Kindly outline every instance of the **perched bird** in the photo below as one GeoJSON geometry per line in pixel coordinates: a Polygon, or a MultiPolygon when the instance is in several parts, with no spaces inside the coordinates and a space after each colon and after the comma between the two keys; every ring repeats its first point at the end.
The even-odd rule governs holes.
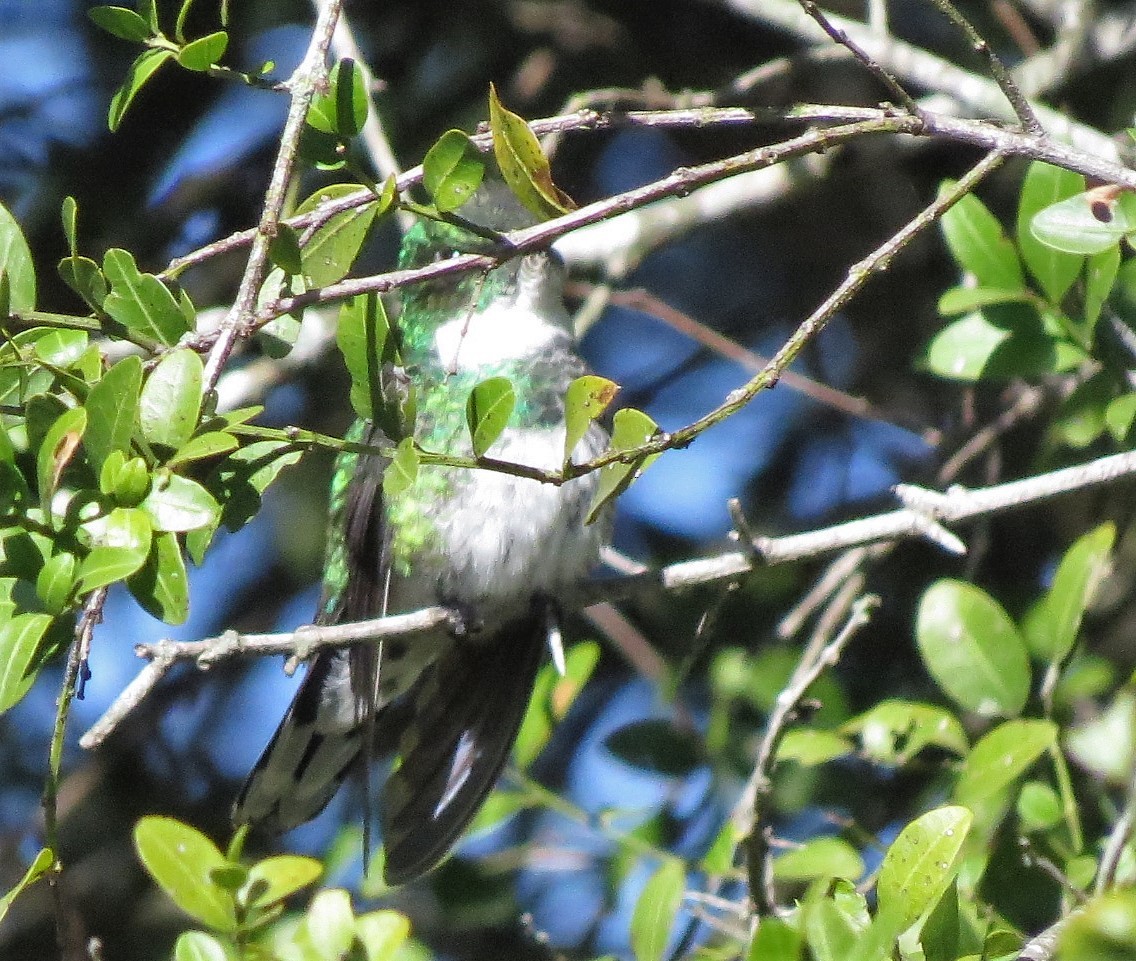
{"type": "MultiPolygon", "coordinates": [[[[557,599],[586,577],[610,531],[608,514],[585,524],[598,476],[592,473],[558,487],[496,472],[421,465],[414,483],[394,495],[383,492],[384,459],[347,453],[339,457],[332,483],[330,530],[319,624],[340,624],[442,604],[456,611],[463,628],[318,653],[283,721],[240,792],[233,820],[285,831],[319,814],[355,766],[394,749],[400,758],[382,789],[381,818],[387,882],[407,883],[435,866],[449,851],[492,787],[510,751],[558,612],[557,599]]],[[[491,376],[506,376],[513,384],[517,404],[507,427],[487,455],[540,468],[559,469],[565,457],[564,394],[569,384],[587,370],[574,348],[569,316],[563,302],[563,266],[553,253],[524,253],[483,274],[453,276],[404,288],[400,321],[402,362],[417,394],[415,437],[425,450],[471,455],[465,405],[473,385],[491,376]]],[[[405,236],[398,265],[416,268],[462,252],[493,250],[492,233],[528,226],[533,220],[503,184],[487,181],[458,213],[469,227],[423,220],[405,236]]],[[[605,449],[607,433],[594,423],[572,454],[577,463],[605,449]]],[[[369,422],[357,421],[348,437],[385,445],[381,431],[369,422]]]]}

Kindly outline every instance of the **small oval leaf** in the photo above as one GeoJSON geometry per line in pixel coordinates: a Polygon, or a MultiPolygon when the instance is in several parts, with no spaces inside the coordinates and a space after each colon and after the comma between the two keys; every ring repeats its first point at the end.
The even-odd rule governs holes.
{"type": "Polygon", "coordinates": [[[478,383],[472,390],[467,401],[466,416],[475,458],[483,456],[501,435],[507,426],[515,405],[516,397],[511,381],[506,377],[493,377],[478,383]]]}

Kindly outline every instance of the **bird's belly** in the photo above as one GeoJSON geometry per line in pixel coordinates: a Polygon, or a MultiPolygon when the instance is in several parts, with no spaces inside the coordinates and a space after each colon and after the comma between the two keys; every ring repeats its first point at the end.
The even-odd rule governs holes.
{"type": "MultiPolygon", "coordinates": [[[[596,563],[610,526],[607,516],[588,526],[584,521],[598,482],[594,473],[558,486],[490,471],[463,471],[447,497],[436,502],[431,548],[412,560],[398,595],[417,594],[417,603],[443,603],[465,608],[485,629],[527,612],[534,595],[556,596],[578,583],[596,563]],[[433,590],[433,598],[418,593],[433,590]]],[[[563,432],[508,431],[489,452],[496,458],[546,468],[557,468],[563,455],[563,432]]],[[[577,458],[591,456],[601,449],[606,435],[596,427],[577,450],[577,458]]]]}

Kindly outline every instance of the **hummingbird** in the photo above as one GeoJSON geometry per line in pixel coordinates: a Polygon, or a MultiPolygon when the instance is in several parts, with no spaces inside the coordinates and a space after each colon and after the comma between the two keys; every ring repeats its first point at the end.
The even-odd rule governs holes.
{"type": "MultiPolygon", "coordinates": [[[[315,623],[339,624],[442,605],[454,611],[457,628],[321,651],[315,656],[288,711],[237,797],[233,820],[283,832],[318,815],[353,770],[367,774],[372,759],[393,752],[399,757],[383,787],[380,808],[385,880],[394,886],[427,873],[444,858],[476,813],[508,758],[551,635],[558,636],[559,600],[587,577],[610,534],[610,511],[586,523],[598,480],[594,472],[557,486],[502,473],[420,464],[415,481],[397,493],[383,492],[384,458],[343,452],[333,473],[323,593],[315,623]]],[[[563,295],[564,267],[554,252],[521,254],[482,274],[454,275],[403,288],[400,321],[402,367],[417,396],[415,438],[424,450],[472,456],[465,406],[472,387],[488,377],[509,377],[517,400],[509,424],[486,454],[537,468],[558,469],[564,464],[566,388],[588,369],[577,353],[563,295]]],[[[420,267],[461,253],[500,250],[495,235],[535,221],[503,183],[486,180],[452,222],[423,220],[408,232],[400,249],[399,268],[420,267]]],[[[594,422],[571,455],[578,464],[607,448],[608,433],[594,422]]],[[[346,437],[376,446],[391,445],[378,426],[360,419],[346,437]]]]}

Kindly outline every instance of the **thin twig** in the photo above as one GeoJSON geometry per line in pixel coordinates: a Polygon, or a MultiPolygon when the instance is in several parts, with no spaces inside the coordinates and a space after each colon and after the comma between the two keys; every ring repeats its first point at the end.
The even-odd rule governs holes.
{"type": "Polygon", "coordinates": [[[833,41],[849,50],[855,58],[883,83],[901,105],[914,115],[922,113],[920,106],[893,74],[882,66],[843,30],[832,23],[814,0],[797,0],[805,13],[817,23],[833,41]]]}
{"type": "MultiPolygon", "coordinates": [[[[765,564],[772,565],[814,558],[863,544],[927,537],[929,531],[1049,500],[1055,496],[1122,480],[1136,475],[1136,452],[1126,452],[1029,478],[978,489],[953,487],[944,494],[903,484],[898,489],[908,507],[811,532],[757,540],[754,546],[765,564]]],[[[300,660],[320,647],[341,647],[363,640],[420,634],[452,621],[452,612],[439,606],[410,613],[338,626],[306,627],[291,633],[246,635],[228,632],[218,637],[188,642],[165,641],[136,649],[141,656],[163,661],[164,667],[150,665],[111,706],[80,742],[83,747],[94,747],[125,717],[174,662],[194,659],[202,668],[236,655],[284,654],[300,660]]],[[[651,573],[583,584],[565,606],[581,606],[626,598],[644,590],[660,589],[674,591],[734,579],[754,569],[753,552],[739,551],[675,564],[651,573]]]]}
{"type": "Polygon", "coordinates": [[[47,878],[54,899],[57,943],[63,959],[75,957],[76,952],[69,936],[62,887],[63,864],[59,847],[60,841],[58,825],[58,798],[62,775],[63,748],[71,705],[77,691],[94,627],[100,621],[108,588],[102,587],[93,592],[87,600],[76,626],[74,638],[67,659],[57,705],[49,751],[48,768],[42,796],[44,819],[45,845],[52,853],[53,862],[48,871],[47,878]]]}
{"type": "Polygon", "coordinates": [[[269,247],[277,232],[290,181],[295,167],[300,139],[313,96],[318,86],[326,81],[326,56],[343,0],[326,0],[317,20],[307,52],[289,81],[291,101],[258,225],[254,234],[248,260],[233,304],[222,324],[208,356],[203,379],[203,390],[207,393],[213,390],[239,336],[246,333],[253,318],[257,296],[267,272],[269,247]]]}
{"type": "Polygon", "coordinates": [[[809,687],[829,668],[838,662],[845,648],[858,631],[867,624],[880,599],[865,595],[855,603],[851,614],[839,634],[811,658],[802,658],[788,684],[778,695],[767,721],[765,733],[758,748],[753,771],[734,810],[733,820],[739,837],[746,850],[747,869],[751,899],[756,905],[755,915],[768,914],[775,908],[775,900],[772,888],[772,874],[768,858],[769,840],[761,826],[764,814],[764,805],[772,786],[772,772],[778,748],[788,728],[798,704],[809,687]]]}
{"type": "Polygon", "coordinates": [[[1007,98],[1024,129],[1034,136],[1043,136],[1044,129],[1036,113],[988,42],[977,31],[969,21],[950,0],[930,0],[934,5],[955,25],[965,34],[976,52],[986,58],[992,76],[1007,98]]]}

